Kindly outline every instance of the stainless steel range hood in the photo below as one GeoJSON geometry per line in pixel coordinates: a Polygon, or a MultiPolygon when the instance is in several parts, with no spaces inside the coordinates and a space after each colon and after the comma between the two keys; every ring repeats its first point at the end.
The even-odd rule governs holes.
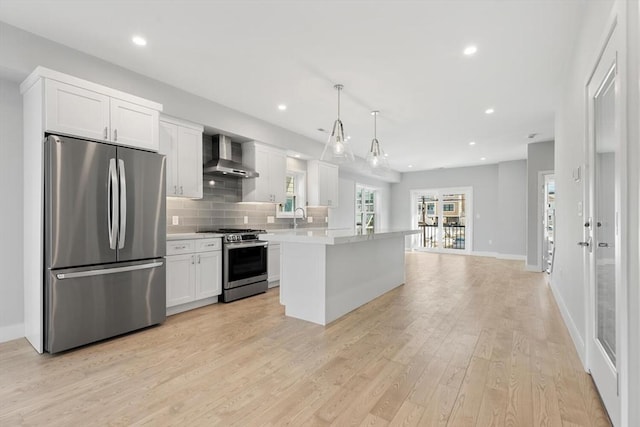
{"type": "Polygon", "coordinates": [[[204,164],[203,169],[204,174],[221,174],[249,178],[254,178],[259,176],[259,173],[239,163],[232,160],[232,150],[231,139],[224,135],[215,135],[213,138],[213,160],[204,164]]]}

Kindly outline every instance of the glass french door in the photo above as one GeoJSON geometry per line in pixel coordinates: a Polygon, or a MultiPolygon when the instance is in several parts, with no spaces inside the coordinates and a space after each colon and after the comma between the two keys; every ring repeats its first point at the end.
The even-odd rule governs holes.
{"type": "Polygon", "coordinates": [[[620,251],[622,234],[619,214],[621,210],[620,187],[620,135],[619,130],[620,102],[618,94],[620,89],[614,31],[587,87],[589,136],[588,141],[588,169],[589,219],[585,223],[585,242],[581,242],[587,252],[587,261],[590,289],[589,317],[591,321],[590,334],[588,342],[588,364],[594,381],[614,425],[619,425],[621,412],[618,381],[621,314],[621,262],[620,251]]]}
{"type": "Polygon", "coordinates": [[[421,232],[414,237],[414,248],[427,250],[460,251],[469,250],[469,228],[467,223],[468,205],[468,191],[426,190],[414,193],[413,201],[414,209],[413,217],[414,221],[413,226],[418,228],[421,232]]]}

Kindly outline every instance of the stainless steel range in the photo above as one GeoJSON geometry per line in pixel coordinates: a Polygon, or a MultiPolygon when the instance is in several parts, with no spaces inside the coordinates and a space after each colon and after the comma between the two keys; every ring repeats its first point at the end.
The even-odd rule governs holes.
{"type": "Polygon", "coordinates": [[[267,264],[268,242],[259,240],[259,233],[264,233],[264,230],[244,229],[221,229],[209,231],[210,232],[225,234],[222,239],[223,245],[223,289],[221,297],[221,302],[229,302],[257,294],[266,292],[268,287],[267,278],[267,264]]]}

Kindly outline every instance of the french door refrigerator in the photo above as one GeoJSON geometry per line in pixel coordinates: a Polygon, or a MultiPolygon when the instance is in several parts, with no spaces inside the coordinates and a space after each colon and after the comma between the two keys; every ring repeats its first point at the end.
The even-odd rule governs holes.
{"type": "Polygon", "coordinates": [[[166,165],[164,155],[69,137],[50,135],[45,140],[45,204],[44,240],[45,350],[54,353],[162,322],[166,316],[165,256],[166,248],[165,174],[166,165]]]}

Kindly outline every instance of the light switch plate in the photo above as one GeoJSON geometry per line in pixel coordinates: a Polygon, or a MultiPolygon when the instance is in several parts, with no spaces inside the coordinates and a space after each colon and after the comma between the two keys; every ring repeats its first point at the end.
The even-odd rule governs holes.
{"type": "Polygon", "coordinates": [[[248,216],[244,216],[243,218],[244,224],[248,224],[248,216]]]}
{"type": "Polygon", "coordinates": [[[307,222],[309,223],[313,223],[313,217],[307,217],[307,222]]]}
{"type": "Polygon", "coordinates": [[[275,220],[274,216],[267,216],[267,223],[274,223],[275,221],[275,220]]]}

